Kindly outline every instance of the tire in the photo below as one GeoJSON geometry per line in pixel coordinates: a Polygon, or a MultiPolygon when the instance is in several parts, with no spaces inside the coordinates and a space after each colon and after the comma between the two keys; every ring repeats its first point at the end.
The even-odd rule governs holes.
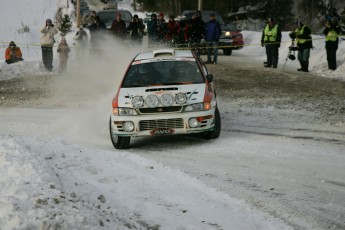
{"type": "Polygon", "coordinates": [[[215,139],[219,137],[221,130],[221,119],[219,111],[217,107],[216,106],[215,115],[215,126],[213,131],[210,131],[202,133],[202,138],[207,139],[215,139]]]}
{"type": "Polygon", "coordinates": [[[223,54],[227,56],[230,56],[232,53],[232,49],[228,49],[230,48],[226,49],[223,49],[223,54]]]}
{"type": "Polygon", "coordinates": [[[109,125],[110,135],[111,141],[115,149],[127,149],[129,146],[131,137],[125,137],[116,135],[112,133],[112,131],[111,118],[109,121],[109,125]]]}

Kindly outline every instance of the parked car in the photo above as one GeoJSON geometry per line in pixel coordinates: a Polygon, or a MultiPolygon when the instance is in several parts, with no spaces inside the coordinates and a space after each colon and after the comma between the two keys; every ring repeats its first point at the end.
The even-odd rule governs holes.
{"type": "Polygon", "coordinates": [[[126,24],[126,26],[128,26],[132,19],[132,15],[130,11],[126,10],[100,10],[102,11],[98,11],[97,13],[101,20],[106,24],[108,30],[109,28],[110,30],[113,21],[115,20],[117,14],[120,13],[121,15],[122,20],[124,20],[126,24]]]}
{"type": "Polygon", "coordinates": [[[109,0],[105,5],[103,9],[106,9],[104,10],[109,9],[116,9],[117,11],[118,7],[118,4],[116,0],[109,0]]]}
{"type": "MultiPolygon", "coordinates": [[[[203,10],[205,11],[201,11],[201,16],[203,21],[206,23],[209,21],[209,17],[210,13],[214,13],[216,17],[216,20],[220,23],[222,31],[222,33],[219,42],[219,46],[222,47],[224,55],[230,55],[232,54],[232,50],[235,50],[242,49],[244,45],[244,41],[242,33],[240,31],[235,24],[226,24],[219,13],[215,11],[203,10]]],[[[192,18],[192,16],[197,12],[194,10],[187,10],[182,12],[182,16],[186,16],[188,20],[192,18]]]]}
{"type": "Polygon", "coordinates": [[[202,61],[193,51],[187,50],[182,50],[164,49],[151,52],[139,53],[130,64],[115,97],[112,102],[113,111],[109,123],[110,135],[113,146],[117,149],[123,149],[129,147],[131,137],[140,136],[154,136],[184,134],[194,134],[206,139],[212,139],[220,137],[221,123],[213,80],[213,75],[209,73],[202,61]]]}

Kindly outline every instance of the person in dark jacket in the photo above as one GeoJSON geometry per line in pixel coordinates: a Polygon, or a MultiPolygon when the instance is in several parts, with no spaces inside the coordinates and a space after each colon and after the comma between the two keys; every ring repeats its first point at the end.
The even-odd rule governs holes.
{"type": "Polygon", "coordinates": [[[103,41],[106,30],[106,26],[104,22],[101,20],[99,16],[96,16],[93,23],[89,26],[88,27],[88,28],[90,32],[90,42],[93,49],[97,49],[99,44],[103,41]]]}
{"type": "Polygon", "coordinates": [[[300,71],[308,72],[309,62],[310,53],[310,49],[313,48],[311,33],[311,29],[306,25],[304,25],[301,21],[297,21],[296,26],[297,24],[297,28],[294,31],[290,33],[290,37],[294,38],[297,40],[298,54],[298,59],[300,63],[301,67],[297,70],[300,71]]]}
{"type": "Polygon", "coordinates": [[[116,16],[115,20],[112,22],[111,29],[110,29],[115,36],[115,37],[121,39],[119,40],[124,40],[126,36],[126,25],[124,20],[122,20],[122,17],[120,13],[119,12],[116,16]]]}
{"type": "Polygon", "coordinates": [[[21,49],[18,47],[16,45],[14,41],[11,41],[8,48],[6,49],[5,54],[5,62],[8,64],[17,63],[15,62],[23,61],[21,49]]]}
{"type": "Polygon", "coordinates": [[[280,26],[278,24],[274,18],[270,18],[269,17],[268,22],[264,28],[262,35],[261,42],[262,46],[265,46],[266,50],[267,60],[265,67],[270,67],[277,68],[278,63],[279,51],[281,40],[282,35],[280,26]]]}
{"type": "Polygon", "coordinates": [[[188,33],[189,25],[186,16],[182,16],[181,20],[177,23],[177,27],[176,36],[174,40],[176,46],[178,47],[182,47],[187,46],[188,38],[188,33]]]}
{"type": "Polygon", "coordinates": [[[160,13],[157,20],[157,39],[159,43],[164,43],[165,41],[165,35],[167,34],[168,30],[167,23],[165,22],[164,15],[163,13],[160,13]]]}
{"type": "Polygon", "coordinates": [[[130,31],[130,35],[132,43],[137,45],[141,45],[143,33],[144,33],[145,26],[143,24],[139,19],[138,15],[134,15],[131,23],[128,25],[127,30],[130,31]]]}
{"type": "Polygon", "coordinates": [[[337,17],[332,17],[331,22],[327,22],[323,31],[324,35],[326,35],[326,47],[325,45],[327,55],[328,67],[330,70],[334,70],[337,68],[336,57],[336,52],[338,48],[339,36],[339,35],[341,31],[341,27],[339,26],[338,19],[337,17]]]}
{"type": "Polygon", "coordinates": [[[158,36],[157,23],[157,16],[156,14],[152,14],[151,16],[151,20],[147,23],[148,39],[148,46],[151,47],[156,45],[157,43],[158,36]]]}
{"type": "Polygon", "coordinates": [[[210,20],[207,22],[206,27],[205,39],[207,44],[207,59],[206,63],[211,64],[209,63],[216,64],[217,64],[218,50],[218,46],[219,40],[221,33],[221,28],[220,23],[216,20],[215,15],[216,14],[212,13],[210,15],[210,20]],[[211,55],[213,51],[213,62],[211,59],[211,55]]]}
{"type": "Polygon", "coordinates": [[[202,38],[204,38],[206,26],[204,22],[201,17],[201,13],[200,11],[196,11],[196,12],[193,16],[191,21],[190,22],[190,42],[193,43],[200,44],[202,38]]]}

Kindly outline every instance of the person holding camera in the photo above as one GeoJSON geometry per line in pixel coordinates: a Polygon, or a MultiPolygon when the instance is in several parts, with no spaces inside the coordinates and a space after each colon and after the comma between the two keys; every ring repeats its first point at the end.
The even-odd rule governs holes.
{"type": "Polygon", "coordinates": [[[339,26],[338,19],[337,17],[333,17],[330,22],[327,22],[323,31],[323,32],[326,36],[326,51],[327,55],[328,67],[330,70],[334,70],[337,68],[336,57],[336,52],[338,48],[339,35],[341,31],[341,27],[339,26]]]}
{"type": "Polygon", "coordinates": [[[261,45],[266,48],[267,61],[265,65],[265,67],[270,67],[277,68],[278,63],[279,51],[281,40],[282,35],[280,26],[278,24],[274,18],[269,18],[267,23],[263,31],[261,41],[261,45]]]}
{"type": "Polygon", "coordinates": [[[298,69],[298,71],[308,72],[309,65],[310,49],[313,48],[311,33],[311,29],[306,25],[305,25],[300,21],[296,21],[297,27],[294,31],[289,34],[290,38],[294,41],[296,38],[297,42],[298,56],[299,63],[300,61],[301,68],[298,69]]]}
{"type": "Polygon", "coordinates": [[[44,26],[40,29],[41,35],[41,43],[42,55],[43,63],[45,67],[48,71],[52,71],[53,67],[52,63],[53,61],[53,46],[55,42],[54,35],[55,35],[59,32],[58,31],[54,26],[51,19],[47,19],[46,22],[45,26],[44,26]]]}
{"type": "Polygon", "coordinates": [[[18,47],[16,45],[14,41],[11,41],[8,48],[6,49],[5,54],[5,62],[8,64],[17,63],[15,62],[23,61],[21,49],[18,47]]]}

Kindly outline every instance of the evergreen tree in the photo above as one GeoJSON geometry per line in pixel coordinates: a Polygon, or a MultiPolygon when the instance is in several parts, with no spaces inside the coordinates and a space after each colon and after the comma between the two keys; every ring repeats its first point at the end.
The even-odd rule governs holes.
{"type": "Polygon", "coordinates": [[[67,32],[71,31],[72,24],[70,16],[69,17],[66,13],[61,20],[61,22],[59,22],[60,25],[58,29],[61,31],[62,36],[65,36],[67,32]]]}

